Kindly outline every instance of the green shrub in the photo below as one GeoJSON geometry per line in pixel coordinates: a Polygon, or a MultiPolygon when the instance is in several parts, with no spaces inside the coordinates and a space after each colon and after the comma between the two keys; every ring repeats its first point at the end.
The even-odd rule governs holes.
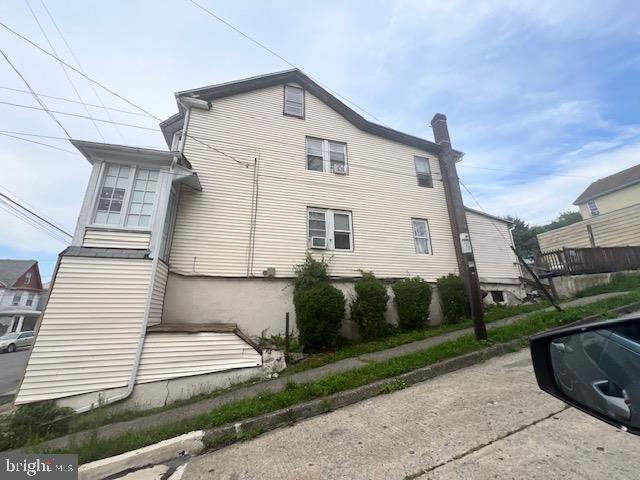
{"type": "Polygon", "coordinates": [[[364,339],[371,339],[379,337],[384,332],[384,315],[389,297],[383,282],[377,279],[372,272],[362,272],[362,277],[356,281],[354,288],[357,296],[351,307],[351,318],[358,324],[360,333],[364,339]]]}
{"type": "Polygon", "coordinates": [[[294,293],[294,302],[299,333],[299,340],[305,351],[323,349],[334,345],[338,336],[345,310],[345,298],[341,291],[327,283],[319,282],[309,288],[297,288],[294,293]]]}
{"type": "Polygon", "coordinates": [[[18,406],[13,413],[0,417],[0,451],[38,442],[42,440],[65,434],[67,434],[73,410],[56,406],[53,400],[18,406]]]}
{"type": "Polygon", "coordinates": [[[401,329],[408,330],[423,328],[426,324],[429,314],[429,306],[431,301],[432,291],[431,286],[425,281],[418,276],[413,278],[407,278],[396,282],[392,287],[394,294],[399,317],[399,325],[401,329]]]}
{"type": "Polygon", "coordinates": [[[300,265],[295,266],[294,270],[296,277],[293,283],[295,291],[302,288],[309,288],[319,283],[329,283],[328,264],[324,259],[318,260],[314,259],[308,252],[304,263],[300,265]]]}
{"type": "Polygon", "coordinates": [[[444,319],[444,323],[455,323],[470,317],[471,313],[465,285],[462,278],[452,274],[438,278],[437,283],[444,319]]]}

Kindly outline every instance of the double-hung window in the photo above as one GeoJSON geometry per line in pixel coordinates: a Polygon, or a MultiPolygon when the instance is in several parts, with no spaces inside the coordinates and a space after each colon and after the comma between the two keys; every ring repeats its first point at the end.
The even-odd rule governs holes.
{"type": "Polygon", "coordinates": [[[431,254],[431,243],[429,231],[428,221],[424,219],[412,219],[412,223],[413,233],[415,248],[416,253],[420,255],[427,255],[431,254]]]}
{"type": "Polygon", "coordinates": [[[307,170],[311,170],[323,172],[328,172],[343,175],[348,174],[347,161],[346,144],[339,142],[307,137],[306,144],[307,170]]]}
{"type": "Polygon", "coordinates": [[[587,203],[591,216],[598,216],[600,213],[597,205],[595,200],[591,199],[587,203]]]}
{"type": "Polygon", "coordinates": [[[34,292],[29,292],[27,296],[26,303],[25,305],[28,306],[32,306],[34,302],[35,294],[34,292]]]}
{"type": "Polygon", "coordinates": [[[308,244],[309,248],[319,249],[340,250],[353,250],[353,234],[351,212],[345,211],[325,209],[308,208],[308,244]]]}
{"type": "Polygon", "coordinates": [[[299,87],[291,85],[284,85],[284,114],[302,118],[304,118],[304,90],[299,87]]]}
{"type": "Polygon", "coordinates": [[[93,219],[93,225],[133,228],[149,228],[154,210],[158,187],[158,170],[154,170],[130,166],[111,164],[106,163],[93,219]]]}
{"type": "Polygon", "coordinates": [[[433,188],[433,182],[429,159],[424,157],[414,156],[414,159],[417,177],[418,185],[423,187],[433,188]]]}
{"type": "Polygon", "coordinates": [[[12,301],[12,306],[19,306],[22,298],[22,293],[20,292],[18,292],[14,294],[12,301]]]}

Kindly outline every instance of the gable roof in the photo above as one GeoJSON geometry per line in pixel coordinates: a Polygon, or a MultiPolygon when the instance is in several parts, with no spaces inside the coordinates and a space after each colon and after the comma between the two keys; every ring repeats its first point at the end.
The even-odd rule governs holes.
{"type": "Polygon", "coordinates": [[[635,184],[640,183],[640,164],[593,182],[587,188],[573,203],[575,206],[581,204],[598,197],[627,187],[635,184]]]}
{"type": "Polygon", "coordinates": [[[34,260],[22,260],[0,259],[0,282],[6,287],[12,287],[22,275],[38,261],[34,260]]]}
{"type": "Polygon", "coordinates": [[[170,145],[174,133],[182,128],[182,121],[185,109],[178,100],[182,97],[189,97],[210,102],[216,99],[264,88],[289,83],[297,83],[341,115],[358,128],[366,132],[436,154],[442,151],[439,145],[428,140],[398,131],[369,121],[318,84],[297,68],[209,86],[177,92],[176,96],[180,112],[172,116],[159,124],[167,143],[170,145]]]}

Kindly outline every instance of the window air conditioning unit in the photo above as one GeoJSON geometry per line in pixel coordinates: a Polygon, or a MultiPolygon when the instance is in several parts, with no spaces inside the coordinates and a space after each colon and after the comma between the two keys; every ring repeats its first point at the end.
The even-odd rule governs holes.
{"type": "Polygon", "coordinates": [[[326,243],[326,237],[317,237],[313,236],[315,237],[311,237],[311,246],[312,248],[321,249],[325,249],[327,248],[326,243]]]}
{"type": "Polygon", "coordinates": [[[346,166],[343,164],[336,164],[332,165],[331,169],[334,174],[342,175],[346,175],[346,166]]]}

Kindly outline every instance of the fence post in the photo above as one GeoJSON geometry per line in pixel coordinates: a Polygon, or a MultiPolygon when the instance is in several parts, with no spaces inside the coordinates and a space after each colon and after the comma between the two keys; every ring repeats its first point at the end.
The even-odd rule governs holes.
{"type": "Polygon", "coordinates": [[[290,325],[289,312],[286,312],[285,321],[285,356],[289,356],[290,342],[290,332],[289,334],[290,325]]]}

